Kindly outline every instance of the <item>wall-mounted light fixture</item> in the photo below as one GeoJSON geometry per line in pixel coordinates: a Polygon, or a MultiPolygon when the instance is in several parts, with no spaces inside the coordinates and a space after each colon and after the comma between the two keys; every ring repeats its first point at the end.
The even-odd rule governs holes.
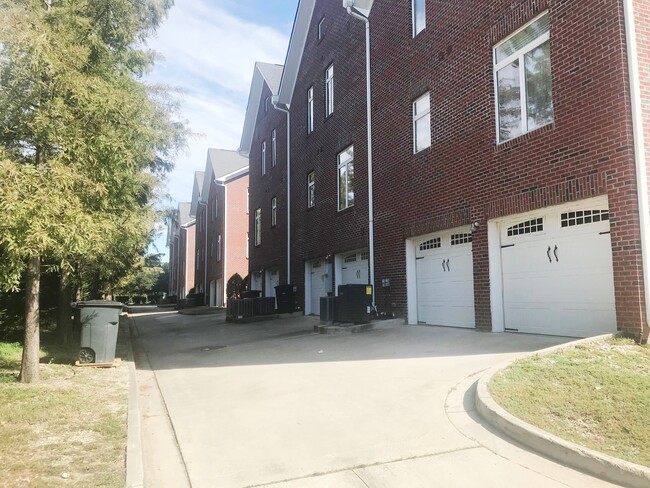
{"type": "Polygon", "coordinates": [[[478,231],[480,225],[477,221],[472,223],[470,229],[472,233],[474,233],[478,231]]]}

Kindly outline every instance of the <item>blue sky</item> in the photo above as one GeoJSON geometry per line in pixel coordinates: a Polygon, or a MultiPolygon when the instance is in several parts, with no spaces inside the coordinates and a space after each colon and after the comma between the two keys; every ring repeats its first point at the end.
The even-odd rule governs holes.
{"type": "MultiPolygon", "coordinates": [[[[155,37],[149,40],[148,46],[158,52],[160,56],[153,71],[148,77],[149,81],[166,84],[181,90],[182,115],[189,123],[191,130],[201,135],[190,140],[187,153],[177,159],[174,171],[168,176],[167,189],[171,199],[167,204],[176,208],[179,201],[190,201],[195,171],[204,170],[208,147],[238,149],[255,61],[283,64],[298,0],[176,0],[165,23],[160,27],[155,37]]],[[[164,232],[156,239],[154,252],[167,253],[164,232]]]]}

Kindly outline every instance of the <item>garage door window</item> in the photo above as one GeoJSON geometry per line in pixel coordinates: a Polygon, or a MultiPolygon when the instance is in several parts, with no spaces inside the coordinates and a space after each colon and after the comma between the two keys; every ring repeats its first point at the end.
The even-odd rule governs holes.
{"type": "Polygon", "coordinates": [[[355,262],[357,261],[356,256],[356,254],[352,254],[352,255],[347,256],[344,258],[344,262],[346,263],[350,263],[355,262]]]}
{"type": "Polygon", "coordinates": [[[561,213],[561,227],[568,227],[605,221],[609,220],[609,210],[585,210],[581,211],[561,213]]]}
{"type": "Polygon", "coordinates": [[[472,242],[472,234],[470,233],[464,233],[460,234],[452,234],[451,237],[451,245],[453,246],[472,242]]]}
{"type": "Polygon", "coordinates": [[[522,235],[534,233],[543,231],[543,218],[535,218],[512,226],[507,229],[507,234],[509,237],[522,235]]]}
{"type": "Polygon", "coordinates": [[[420,244],[419,249],[421,251],[436,249],[441,247],[441,238],[437,237],[437,238],[430,239],[420,244]]]}

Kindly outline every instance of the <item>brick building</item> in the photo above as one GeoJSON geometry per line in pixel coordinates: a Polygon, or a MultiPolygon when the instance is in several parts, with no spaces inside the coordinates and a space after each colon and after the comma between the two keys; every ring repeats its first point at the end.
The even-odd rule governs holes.
{"type": "Polygon", "coordinates": [[[207,305],[215,307],[225,306],[227,282],[233,275],[238,274],[243,278],[248,274],[247,239],[248,222],[247,213],[248,159],[242,156],[238,152],[218,149],[209,149],[202,179],[197,173],[191,208],[195,215],[197,224],[196,251],[196,287],[197,293],[204,293],[207,305]]]}
{"type": "MultiPolygon", "coordinates": [[[[367,282],[373,268],[377,307],[403,315],[409,323],[579,336],[625,330],[638,336],[647,335],[645,286],[648,276],[647,232],[649,228],[645,156],[650,145],[650,2],[635,0],[615,1],[495,0],[490,2],[364,1],[370,24],[373,196],[369,201],[364,22],[335,2],[300,0],[276,102],[279,107],[290,107],[291,282],[299,287],[306,313],[318,313],[318,298],[347,282],[367,282]],[[374,246],[369,241],[369,224],[373,220],[374,246]]],[[[259,187],[251,185],[251,200],[266,197],[257,193],[259,187]]]]}
{"type": "Polygon", "coordinates": [[[178,203],[178,208],[168,226],[167,246],[169,247],[169,286],[168,295],[175,296],[179,299],[184,299],[188,292],[194,285],[194,278],[195,264],[194,260],[195,238],[195,221],[190,215],[190,203],[178,203]]]}
{"type": "Polygon", "coordinates": [[[278,92],[283,66],[264,63],[256,63],[254,70],[245,121],[239,151],[248,155],[251,170],[249,176],[250,193],[249,204],[249,254],[250,289],[262,291],[263,296],[275,296],[275,286],[287,283],[287,237],[289,230],[287,226],[287,183],[289,176],[287,172],[287,114],[273,107],[272,100],[278,92]]]}

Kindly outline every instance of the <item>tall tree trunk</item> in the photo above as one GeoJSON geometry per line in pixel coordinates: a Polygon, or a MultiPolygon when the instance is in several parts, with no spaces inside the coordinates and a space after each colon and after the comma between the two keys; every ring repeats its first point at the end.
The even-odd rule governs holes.
{"type": "Polygon", "coordinates": [[[70,276],[62,270],[59,275],[58,303],[57,304],[57,325],[56,334],[58,341],[62,344],[68,344],[72,337],[72,310],[70,304],[72,297],[72,285],[70,281],[70,276]]]}
{"type": "Polygon", "coordinates": [[[39,322],[40,270],[41,265],[40,256],[29,258],[27,265],[25,292],[25,336],[22,359],[21,369],[19,380],[24,383],[31,383],[39,380],[39,361],[40,341],[39,322]]]}

